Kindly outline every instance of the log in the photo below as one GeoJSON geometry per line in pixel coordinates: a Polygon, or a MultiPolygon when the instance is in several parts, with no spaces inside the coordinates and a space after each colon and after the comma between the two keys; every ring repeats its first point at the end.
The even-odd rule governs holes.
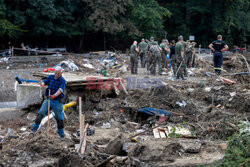
{"type": "Polygon", "coordinates": [[[113,159],[116,158],[116,155],[111,155],[111,156],[107,158],[107,159],[96,165],[95,166],[95,167],[99,167],[106,164],[113,159]]]}

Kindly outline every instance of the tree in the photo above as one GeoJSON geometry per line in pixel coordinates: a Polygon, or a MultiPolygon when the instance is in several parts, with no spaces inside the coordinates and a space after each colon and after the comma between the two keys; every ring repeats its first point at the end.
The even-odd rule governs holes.
{"type": "Polygon", "coordinates": [[[153,36],[157,37],[160,35],[164,34],[164,26],[163,24],[165,20],[166,19],[171,16],[171,12],[165,8],[161,6],[154,0],[134,0],[132,4],[129,8],[127,14],[128,19],[133,23],[138,30],[139,33],[136,34],[139,36],[143,36],[147,38],[151,36],[153,36]]]}
{"type": "Polygon", "coordinates": [[[6,18],[6,5],[5,5],[3,0],[0,0],[0,36],[8,35],[7,36],[7,37],[12,38],[16,37],[22,32],[24,31],[20,28],[20,27],[13,24],[9,21],[6,18]]]}

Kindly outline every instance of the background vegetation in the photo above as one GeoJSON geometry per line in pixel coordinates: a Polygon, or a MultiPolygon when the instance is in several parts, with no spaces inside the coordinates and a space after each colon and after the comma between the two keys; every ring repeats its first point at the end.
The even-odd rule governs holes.
{"type": "Polygon", "coordinates": [[[236,44],[241,45],[250,42],[250,19],[249,0],[157,0],[0,0],[0,42],[6,45],[9,40],[18,47],[22,41],[26,44],[37,45],[40,47],[60,47],[65,46],[69,49],[75,51],[112,49],[112,48],[124,50],[129,46],[133,40],[139,40],[143,37],[148,39],[151,35],[160,40],[167,35],[168,40],[177,39],[177,35],[184,35],[185,39],[188,39],[189,35],[194,35],[196,42],[206,47],[212,41],[216,39],[217,34],[222,34],[226,42],[230,45],[236,44]]]}

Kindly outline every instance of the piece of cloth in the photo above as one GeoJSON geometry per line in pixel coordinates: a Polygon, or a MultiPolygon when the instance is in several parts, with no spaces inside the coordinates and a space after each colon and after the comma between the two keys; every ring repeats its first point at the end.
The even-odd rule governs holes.
{"type": "Polygon", "coordinates": [[[50,95],[49,94],[49,93],[48,89],[50,89],[51,92],[50,93],[51,95],[55,94],[60,88],[61,94],[54,99],[55,100],[60,100],[64,97],[65,83],[65,79],[61,76],[60,78],[56,79],[55,80],[55,75],[51,75],[49,76],[42,82],[46,83],[44,84],[49,86],[48,87],[46,90],[45,95],[46,96],[50,95]]]}
{"type": "Polygon", "coordinates": [[[217,40],[212,42],[213,47],[215,50],[215,52],[223,52],[221,50],[223,49],[226,44],[225,42],[220,40],[217,40]]]}
{"type": "Polygon", "coordinates": [[[138,112],[144,113],[151,116],[158,115],[163,115],[161,114],[168,116],[166,115],[170,116],[173,115],[165,110],[153,108],[147,107],[148,108],[144,108],[138,109],[138,112]]]}
{"type": "MultiPolygon", "coordinates": [[[[63,112],[63,104],[58,100],[50,100],[50,106],[52,109],[55,115],[55,118],[57,122],[58,133],[60,136],[64,136],[64,124],[63,117],[64,119],[63,112]]],[[[42,120],[46,115],[48,111],[48,99],[45,99],[39,111],[34,124],[33,125],[33,131],[37,131],[42,120]]]]}
{"type": "Polygon", "coordinates": [[[214,52],[214,56],[213,59],[214,63],[214,67],[215,73],[217,73],[219,76],[221,72],[221,69],[223,61],[223,56],[221,52],[214,52]]]}

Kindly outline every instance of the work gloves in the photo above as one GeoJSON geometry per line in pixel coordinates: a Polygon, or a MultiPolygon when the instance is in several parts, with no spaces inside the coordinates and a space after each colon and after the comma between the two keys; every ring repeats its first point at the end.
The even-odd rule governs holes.
{"type": "Polygon", "coordinates": [[[50,99],[54,99],[55,97],[55,95],[50,95],[50,99]]]}

